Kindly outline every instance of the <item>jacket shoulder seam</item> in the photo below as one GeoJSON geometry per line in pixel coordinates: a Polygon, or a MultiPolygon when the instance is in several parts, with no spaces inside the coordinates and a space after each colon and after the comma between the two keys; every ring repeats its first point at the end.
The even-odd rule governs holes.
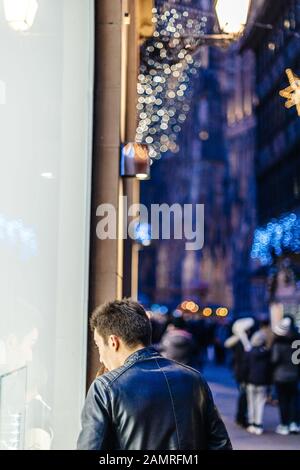
{"type": "MultiPolygon", "coordinates": [[[[143,358],[132,363],[124,366],[123,365],[121,369],[113,378],[109,379],[108,377],[105,378],[105,382],[104,384],[105,388],[108,388],[119,378],[128,370],[136,364],[137,364],[140,362],[154,360],[156,361],[157,358],[155,357],[150,357],[148,358],[143,358]]],[[[101,379],[101,376],[98,378],[101,379]]],[[[104,377],[103,380],[104,382],[104,377]]]]}
{"type": "Polygon", "coordinates": [[[116,374],[117,375],[111,378],[111,379],[107,377],[105,378],[103,377],[101,381],[101,376],[98,378],[103,384],[106,389],[109,389],[112,384],[125,372],[133,365],[131,364],[127,366],[116,374]]]}
{"type": "Polygon", "coordinates": [[[180,363],[177,361],[172,359],[173,360],[171,361],[175,363],[181,367],[186,369],[190,371],[195,373],[196,374],[201,378],[202,377],[201,373],[192,367],[185,364],[180,363]]]}

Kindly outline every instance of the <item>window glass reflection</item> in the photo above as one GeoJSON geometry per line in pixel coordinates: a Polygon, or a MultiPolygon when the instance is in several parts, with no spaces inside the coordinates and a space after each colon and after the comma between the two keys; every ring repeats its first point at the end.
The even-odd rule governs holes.
{"type": "Polygon", "coordinates": [[[92,128],[93,48],[94,0],[0,0],[0,126],[1,130],[0,153],[0,379],[0,449],[71,449],[75,447],[79,428],[80,414],[85,394],[85,362],[87,277],[88,249],[88,203],[90,179],[92,128]]]}

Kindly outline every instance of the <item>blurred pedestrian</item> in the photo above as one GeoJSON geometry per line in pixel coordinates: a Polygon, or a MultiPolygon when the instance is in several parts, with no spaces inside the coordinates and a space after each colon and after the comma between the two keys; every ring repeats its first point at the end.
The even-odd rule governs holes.
{"type": "Polygon", "coordinates": [[[178,362],[184,364],[191,366],[195,364],[197,357],[197,348],[192,334],[188,332],[185,320],[181,317],[174,317],[171,323],[168,327],[166,332],[163,336],[160,343],[158,349],[164,357],[178,362]]]}
{"type": "Polygon", "coordinates": [[[271,328],[270,320],[267,318],[261,318],[259,321],[259,330],[264,332],[264,333],[266,337],[266,342],[265,346],[267,349],[271,349],[272,343],[273,345],[274,335],[271,328]]]}
{"type": "Polygon", "coordinates": [[[168,321],[167,315],[161,315],[163,314],[149,312],[149,316],[151,324],[152,332],[152,344],[155,345],[160,342],[162,337],[165,332],[167,327],[168,321]]]}
{"type": "Polygon", "coordinates": [[[192,318],[188,319],[185,318],[185,314],[183,317],[186,321],[186,325],[187,331],[189,331],[192,335],[197,349],[196,353],[197,357],[194,366],[199,370],[203,369],[204,364],[207,358],[207,347],[208,343],[207,332],[208,329],[206,324],[206,320],[199,315],[195,314],[192,318]]]}
{"type": "Polygon", "coordinates": [[[266,335],[262,330],[255,332],[251,339],[251,344],[252,348],[247,355],[247,384],[246,388],[247,392],[248,418],[248,424],[247,431],[260,436],[263,432],[263,418],[264,408],[267,397],[267,390],[271,380],[271,369],[270,350],[266,349],[267,339],[266,335]]]}
{"type": "Polygon", "coordinates": [[[225,318],[218,318],[216,324],[215,323],[214,336],[214,353],[215,361],[216,365],[222,365],[225,363],[226,359],[226,353],[225,342],[229,335],[228,332],[228,326],[227,322],[225,318]]]}
{"type": "Polygon", "coordinates": [[[238,386],[239,392],[236,415],[236,424],[245,428],[248,428],[247,404],[246,386],[248,378],[247,375],[247,354],[251,349],[251,344],[249,338],[251,330],[254,326],[255,323],[253,318],[249,317],[236,320],[232,327],[233,336],[232,336],[225,341],[225,348],[231,348],[233,352],[233,366],[235,378],[238,386]]]}

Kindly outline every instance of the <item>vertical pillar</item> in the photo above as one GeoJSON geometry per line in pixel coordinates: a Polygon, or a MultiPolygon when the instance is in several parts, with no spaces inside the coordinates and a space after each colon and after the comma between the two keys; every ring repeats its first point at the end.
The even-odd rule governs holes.
{"type": "MultiPolygon", "coordinates": [[[[118,238],[114,240],[109,239],[103,240],[97,239],[96,228],[99,219],[96,215],[97,207],[101,204],[112,204],[116,211],[118,223],[117,234],[122,223],[122,208],[119,203],[122,192],[122,182],[119,176],[119,159],[122,118],[122,94],[124,87],[122,72],[122,45],[124,22],[122,8],[124,3],[120,0],[95,0],[95,73],[94,106],[93,168],[91,214],[90,259],[89,298],[89,312],[93,311],[98,305],[108,300],[122,297],[122,282],[123,274],[122,267],[123,245],[118,238]]],[[[98,353],[95,348],[92,335],[89,330],[87,376],[87,386],[91,383],[99,366],[99,360],[98,353]]]]}
{"type": "MultiPolygon", "coordinates": [[[[136,107],[137,101],[137,78],[139,67],[139,31],[137,14],[139,5],[139,0],[133,0],[129,2],[128,9],[130,17],[130,24],[128,32],[128,46],[127,86],[126,113],[126,119],[125,138],[126,142],[134,142],[136,133],[137,117],[136,107]]],[[[124,266],[123,289],[123,296],[128,297],[137,298],[138,255],[137,245],[129,238],[124,241],[124,266]]],[[[132,204],[139,202],[139,190],[140,182],[133,178],[124,178],[124,193],[127,197],[128,207],[132,204]]]]}
{"type": "MultiPolygon", "coordinates": [[[[145,30],[143,34],[152,34],[153,27],[151,17],[152,0],[95,0],[95,72],[93,165],[91,215],[89,302],[89,313],[105,301],[126,296],[137,297],[138,259],[137,246],[130,240],[123,242],[122,235],[124,217],[128,216],[122,212],[121,196],[128,195],[128,205],[139,201],[139,182],[134,179],[121,180],[120,175],[120,143],[126,141],[134,141],[136,129],[136,87],[139,64],[139,40],[142,24],[145,30]],[[116,211],[118,224],[116,240],[98,240],[96,233],[98,220],[96,213],[98,205],[111,203],[116,211]]],[[[90,330],[89,333],[87,375],[87,386],[91,383],[99,367],[99,359],[90,330]]]]}

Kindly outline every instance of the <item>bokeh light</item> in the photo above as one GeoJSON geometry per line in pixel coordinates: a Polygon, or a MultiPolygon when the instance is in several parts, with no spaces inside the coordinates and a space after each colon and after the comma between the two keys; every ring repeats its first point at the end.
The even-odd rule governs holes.
{"type": "Polygon", "coordinates": [[[193,59],[193,50],[197,48],[207,27],[207,17],[194,8],[189,11],[188,6],[181,5],[179,1],[174,5],[158,1],[156,7],[152,9],[153,16],[152,20],[156,29],[152,38],[148,39],[141,47],[141,64],[138,78],[137,91],[139,96],[137,105],[138,115],[138,122],[136,134],[136,142],[142,142],[151,143],[153,149],[151,159],[159,159],[161,154],[169,151],[175,153],[180,150],[176,142],[178,134],[181,130],[181,125],[185,120],[190,107],[191,94],[189,84],[197,74],[197,70],[201,65],[201,61],[193,59]],[[160,140],[163,135],[165,140],[160,140]]]}
{"type": "Polygon", "coordinates": [[[262,265],[271,265],[273,260],[273,255],[279,256],[283,254],[285,250],[295,253],[300,253],[300,217],[293,213],[291,213],[278,219],[274,219],[267,224],[266,226],[257,228],[254,234],[254,239],[251,254],[252,259],[258,259],[262,265]]]}
{"type": "Polygon", "coordinates": [[[204,308],[202,313],[204,317],[210,317],[212,314],[212,309],[208,307],[204,308]]]}

